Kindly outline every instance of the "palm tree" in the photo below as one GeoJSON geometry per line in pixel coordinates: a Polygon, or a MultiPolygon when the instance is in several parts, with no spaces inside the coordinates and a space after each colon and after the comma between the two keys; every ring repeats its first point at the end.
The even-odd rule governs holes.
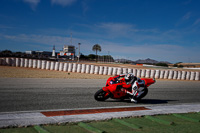
{"type": "Polygon", "coordinates": [[[92,49],[94,51],[96,51],[96,63],[97,61],[97,51],[101,52],[101,46],[99,44],[95,44],[92,49]]]}

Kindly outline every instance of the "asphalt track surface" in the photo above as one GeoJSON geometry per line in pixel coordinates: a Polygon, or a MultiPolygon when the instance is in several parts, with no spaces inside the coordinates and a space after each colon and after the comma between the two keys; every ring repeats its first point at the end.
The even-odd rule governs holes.
{"type": "Polygon", "coordinates": [[[69,109],[90,108],[108,107],[121,106],[131,106],[162,105],[190,104],[196,104],[200,103],[200,81],[191,81],[161,80],[157,80],[157,82],[149,87],[149,92],[145,98],[138,104],[130,103],[130,100],[121,101],[117,100],[109,99],[103,102],[99,102],[94,99],[94,95],[96,91],[102,88],[105,84],[106,80],[102,79],[101,80],[97,79],[43,79],[21,78],[0,78],[0,112],[28,111],[39,110],[69,109]]]}

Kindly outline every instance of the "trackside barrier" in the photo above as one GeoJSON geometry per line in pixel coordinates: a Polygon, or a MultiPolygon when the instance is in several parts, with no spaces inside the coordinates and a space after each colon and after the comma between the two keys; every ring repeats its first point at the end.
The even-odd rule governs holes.
{"type": "Polygon", "coordinates": [[[137,69],[137,77],[141,77],[141,70],[139,69],[137,69]]]}
{"type": "Polygon", "coordinates": [[[60,62],[59,64],[59,62],[55,62],[55,66],[54,70],[58,71],[59,69],[60,62]]]}
{"type": "Polygon", "coordinates": [[[160,70],[156,70],[155,73],[155,78],[158,79],[159,79],[160,75],[160,70]]]}
{"type": "Polygon", "coordinates": [[[174,71],[170,70],[169,73],[168,79],[173,79],[173,77],[174,71]]]}
{"type": "Polygon", "coordinates": [[[31,59],[29,59],[28,67],[31,68],[32,68],[33,64],[33,60],[31,59]]]}
{"type": "Polygon", "coordinates": [[[133,73],[133,69],[129,68],[128,69],[128,73],[133,73]]]}
{"type": "Polygon", "coordinates": [[[178,71],[178,75],[177,79],[180,80],[181,80],[182,74],[182,72],[180,71],[178,71]]]}
{"type": "Polygon", "coordinates": [[[112,75],[116,75],[117,73],[117,68],[115,67],[113,67],[112,75]]]}
{"type": "Polygon", "coordinates": [[[81,64],[78,64],[77,67],[77,72],[80,73],[81,71],[81,64]]]}
{"type": "Polygon", "coordinates": [[[34,68],[38,69],[51,70],[68,72],[72,72],[85,73],[91,74],[110,75],[116,75],[128,73],[133,73],[135,76],[149,78],[164,79],[183,80],[199,81],[200,79],[200,72],[196,71],[197,72],[191,71],[186,71],[166,70],[160,70],[140,69],[136,69],[116,67],[100,66],[82,64],[72,63],[68,63],[52,61],[41,60],[33,59],[20,58],[16,58],[2,57],[4,58],[0,58],[0,65],[5,66],[19,67],[34,68]]]}
{"type": "Polygon", "coordinates": [[[160,79],[164,79],[164,77],[165,71],[163,70],[161,70],[160,75],[160,79]]]}
{"type": "Polygon", "coordinates": [[[173,79],[177,79],[178,73],[177,71],[174,71],[173,79]]]}
{"type": "Polygon", "coordinates": [[[150,78],[150,69],[146,69],[146,73],[145,76],[146,78],[150,78]]]}
{"type": "Polygon", "coordinates": [[[82,64],[81,73],[85,73],[86,69],[86,65],[84,64],[82,64]]]}
{"type": "Polygon", "coordinates": [[[104,67],[103,75],[107,75],[108,73],[108,68],[109,67],[105,66],[104,67]]]}
{"type": "Polygon", "coordinates": [[[155,78],[155,70],[151,70],[150,78],[155,78]]]}
{"type": "Polygon", "coordinates": [[[73,69],[72,64],[73,63],[69,63],[68,66],[68,72],[72,72],[72,67],[73,69]]]}
{"type": "Polygon", "coordinates": [[[50,70],[50,67],[51,63],[52,62],[48,61],[46,63],[46,70],[50,70]]]}
{"type": "Polygon", "coordinates": [[[55,70],[55,62],[53,61],[51,61],[50,70],[55,70]]]}
{"type": "Polygon", "coordinates": [[[99,74],[99,66],[95,66],[94,74],[99,74]]]}
{"type": "Polygon", "coordinates": [[[137,76],[137,69],[133,69],[133,74],[137,76]]]}
{"type": "Polygon", "coordinates": [[[33,68],[37,68],[37,60],[35,58],[33,61],[33,68]]]}
{"type": "Polygon", "coordinates": [[[141,76],[142,77],[144,78],[145,76],[146,70],[144,69],[142,69],[141,76]]]}
{"type": "MultiPolygon", "coordinates": [[[[77,65],[78,64],[74,63],[73,64],[72,72],[81,72],[79,71],[81,70],[77,71],[78,67],[77,69],[77,65]]],[[[79,63],[78,65],[80,65],[79,63]]],[[[80,69],[80,68],[79,67],[79,69],[80,69]]]]}
{"type": "MultiPolygon", "coordinates": [[[[24,67],[28,67],[28,59],[25,59],[24,63],[24,67]]],[[[6,64],[7,64],[9,60],[6,60],[6,64]]]]}
{"type": "Polygon", "coordinates": [[[37,68],[40,69],[41,69],[41,65],[42,63],[41,62],[43,61],[39,60],[38,59],[37,68]]]}
{"type": "Polygon", "coordinates": [[[186,80],[189,80],[190,78],[190,73],[191,72],[187,71],[186,76],[186,80]]]}
{"type": "Polygon", "coordinates": [[[198,80],[196,81],[200,80],[200,72],[196,72],[195,80],[198,80]]]}
{"type": "Polygon", "coordinates": [[[65,65],[61,62],[60,61],[59,70],[59,71],[63,71],[63,66],[65,65]]]}
{"type": "Polygon", "coordinates": [[[187,72],[183,71],[182,72],[181,80],[185,80],[186,78],[186,73],[187,72]]]}
{"type": "Polygon", "coordinates": [[[63,71],[66,72],[68,67],[68,64],[66,63],[64,63],[64,66],[63,71]]]}
{"type": "Polygon", "coordinates": [[[46,61],[44,60],[42,60],[42,65],[41,69],[45,69],[46,67],[46,61]]]}
{"type": "Polygon", "coordinates": [[[99,69],[99,74],[102,75],[103,73],[103,68],[104,70],[103,66],[100,66],[99,69]]]}
{"type": "Polygon", "coordinates": [[[169,71],[167,70],[165,70],[164,77],[164,79],[167,79],[169,75],[169,71]]]}
{"type": "Polygon", "coordinates": [[[123,69],[122,73],[126,74],[128,71],[128,69],[127,68],[123,68],[123,69]]]}
{"type": "Polygon", "coordinates": [[[6,58],[6,65],[9,66],[10,66],[10,58],[6,58]]]}
{"type": "Polygon", "coordinates": [[[195,72],[191,72],[190,79],[191,80],[195,80],[195,72]]]}
{"type": "Polygon", "coordinates": [[[20,67],[24,67],[24,58],[21,58],[20,61],[20,67]]]}
{"type": "MultiPolygon", "coordinates": [[[[16,67],[19,67],[20,65],[20,59],[18,58],[16,58],[16,67]]],[[[1,66],[1,62],[0,64],[1,66]]]]}
{"type": "Polygon", "coordinates": [[[112,75],[113,68],[111,67],[109,67],[108,70],[108,75],[112,75]]]}
{"type": "Polygon", "coordinates": [[[117,75],[123,74],[122,73],[122,68],[117,68],[117,75]]]}
{"type": "Polygon", "coordinates": [[[94,65],[91,65],[90,74],[94,74],[94,65]]]}
{"type": "Polygon", "coordinates": [[[90,72],[90,65],[86,65],[86,72],[85,73],[89,74],[90,72]]]}
{"type": "Polygon", "coordinates": [[[16,65],[16,58],[11,58],[11,66],[15,67],[16,65]]]}

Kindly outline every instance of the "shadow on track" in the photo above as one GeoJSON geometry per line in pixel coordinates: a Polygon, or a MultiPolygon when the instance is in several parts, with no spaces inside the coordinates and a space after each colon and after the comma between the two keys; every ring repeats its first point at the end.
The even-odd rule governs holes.
{"type": "MultiPolygon", "coordinates": [[[[167,104],[168,102],[179,101],[177,100],[168,100],[154,99],[140,99],[142,100],[138,101],[138,104],[167,104]]],[[[132,102],[128,99],[123,99],[125,100],[107,100],[103,102],[123,102],[130,103],[132,102]]]]}

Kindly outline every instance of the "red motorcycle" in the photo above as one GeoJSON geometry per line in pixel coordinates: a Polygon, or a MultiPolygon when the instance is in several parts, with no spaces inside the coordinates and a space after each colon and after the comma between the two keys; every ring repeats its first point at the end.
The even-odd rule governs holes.
{"type": "MultiPolygon", "coordinates": [[[[127,91],[132,92],[132,85],[130,84],[127,85],[125,79],[123,78],[119,79],[120,76],[118,74],[117,76],[108,78],[107,83],[106,81],[106,86],[96,92],[94,96],[95,100],[100,101],[104,101],[109,98],[116,99],[120,99],[122,100],[133,97],[129,94],[127,94],[127,91]]],[[[155,79],[149,78],[143,78],[139,79],[144,81],[144,89],[141,91],[145,91],[140,95],[138,95],[139,92],[136,93],[136,99],[134,100],[139,100],[147,95],[148,91],[148,87],[152,84],[156,82],[155,79]]]]}

